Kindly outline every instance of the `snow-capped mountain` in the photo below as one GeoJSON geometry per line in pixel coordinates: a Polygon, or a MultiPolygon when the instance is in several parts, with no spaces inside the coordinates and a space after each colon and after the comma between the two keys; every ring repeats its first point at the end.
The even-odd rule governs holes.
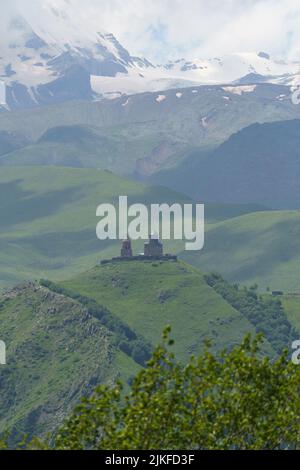
{"type": "MultiPolygon", "coordinates": [[[[91,99],[95,97],[90,84],[90,76],[104,76],[113,77],[119,74],[127,74],[127,68],[134,68],[133,58],[129,54],[119,43],[111,33],[88,32],[84,24],[81,30],[78,25],[66,11],[54,9],[51,4],[46,2],[37,16],[43,15],[43,22],[37,20],[18,15],[12,18],[8,26],[8,34],[0,44],[0,80],[5,83],[7,104],[11,108],[53,103],[73,99],[91,99]],[[47,25],[55,25],[55,28],[41,27],[40,24],[47,25]],[[56,20],[51,19],[51,14],[56,20]]],[[[146,61],[136,60],[140,65],[151,66],[146,61]]]]}
{"type": "Polygon", "coordinates": [[[72,4],[65,0],[55,2],[56,8],[51,0],[46,0],[37,6],[38,10],[33,13],[24,11],[10,17],[6,35],[0,41],[0,81],[4,82],[6,87],[6,101],[8,109],[13,109],[58,103],[70,100],[89,100],[115,97],[125,94],[133,94],[149,91],[160,91],[173,88],[180,88],[205,84],[225,84],[248,85],[264,82],[287,84],[294,87],[298,85],[300,74],[300,62],[287,63],[282,61],[273,60],[267,53],[237,53],[218,58],[189,61],[182,59],[162,65],[154,65],[145,59],[131,56],[112,34],[90,30],[72,4]]]}
{"type": "Polygon", "coordinates": [[[180,88],[193,86],[226,84],[241,85],[251,85],[261,83],[271,83],[295,86],[300,82],[300,62],[286,62],[273,60],[267,53],[262,52],[258,53],[237,53],[218,58],[189,61],[183,59],[160,66],[142,66],[133,59],[135,67],[129,67],[126,74],[121,73],[112,78],[103,77],[92,75],[91,80],[93,90],[108,97],[123,94],[131,94],[149,91],[155,92],[173,88],[180,88]]]}

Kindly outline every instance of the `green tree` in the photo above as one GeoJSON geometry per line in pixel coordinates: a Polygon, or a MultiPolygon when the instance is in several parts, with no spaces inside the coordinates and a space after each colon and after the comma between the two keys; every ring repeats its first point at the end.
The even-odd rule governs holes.
{"type": "Polygon", "coordinates": [[[97,389],[91,398],[84,399],[64,425],[51,440],[51,445],[37,440],[31,442],[31,448],[80,449],[107,449],[111,450],[162,449],[300,449],[300,400],[299,396],[300,368],[293,365],[286,353],[274,361],[261,356],[259,348],[261,341],[260,337],[253,340],[248,336],[241,345],[217,355],[211,353],[208,344],[204,353],[198,358],[192,358],[186,366],[178,362],[170,350],[169,329],[166,329],[163,344],[156,348],[146,368],[141,370],[134,379],[129,393],[124,399],[121,383],[111,388],[102,386],[97,389]]]}

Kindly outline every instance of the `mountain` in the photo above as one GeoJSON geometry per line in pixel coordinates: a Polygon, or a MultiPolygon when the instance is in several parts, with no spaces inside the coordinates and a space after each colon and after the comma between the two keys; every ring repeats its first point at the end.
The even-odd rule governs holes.
{"type": "Polygon", "coordinates": [[[48,1],[43,5],[38,25],[32,18],[17,16],[10,21],[7,41],[3,41],[0,48],[1,59],[0,64],[0,75],[6,86],[6,100],[10,109],[36,106],[77,99],[93,100],[94,94],[90,84],[90,74],[109,76],[114,76],[120,72],[126,73],[126,67],[133,64],[129,55],[116,40],[113,35],[97,33],[91,35],[83,26],[80,32],[76,31],[76,26],[69,14],[63,11],[54,9],[48,1]],[[55,23],[55,30],[44,29],[41,25],[47,26],[55,23]]]}
{"type": "MultiPolygon", "coordinates": [[[[120,137],[111,135],[93,127],[77,125],[72,126],[59,126],[49,129],[34,143],[25,145],[21,148],[10,150],[0,163],[7,166],[34,165],[39,165],[73,167],[95,167],[113,170],[120,173],[121,167],[127,168],[131,163],[124,154],[124,147],[125,142],[120,137]]],[[[128,156],[138,158],[138,150],[134,144],[128,143],[127,150],[128,156]]]]}
{"type": "Polygon", "coordinates": [[[181,59],[161,65],[154,65],[146,59],[133,56],[120,44],[113,34],[106,32],[100,32],[92,25],[87,25],[85,18],[72,2],[44,0],[41,4],[36,1],[34,10],[20,3],[16,8],[13,4],[9,20],[5,27],[0,47],[0,79],[6,84],[6,101],[9,110],[32,107],[75,100],[90,100],[117,97],[150,91],[156,92],[174,88],[181,88],[208,84],[245,83],[256,84],[262,82],[293,86],[297,85],[300,71],[300,62],[286,62],[274,59],[264,52],[252,53],[238,53],[215,58],[189,60],[181,59]]]}
{"type": "Polygon", "coordinates": [[[1,366],[0,373],[1,394],[0,401],[1,418],[0,423],[0,433],[9,430],[11,446],[26,433],[30,436],[51,433],[65,419],[82,397],[90,394],[98,384],[110,384],[121,377],[126,379],[137,371],[140,366],[131,358],[116,347],[116,334],[91,315],[86,308],[69,297],[57,294],[37,283],[20,285],[0,297],[1,338],[5,340],[7,347],[7,366],[1,366]]]}
{"type": "Polygon", "coordinates": [[[150,63],[142,59],[131,57],[127,50],[110,33],[94,31],[88,28],[80,13],[73,4],[63,1],[54,2],[47,0],[41,4],[36,2],[34,10],[20,5],[13,7],[0,48],[0,77],[6,86],[7,104],[10,109],[15,109],[55,103],[65,101],[79,99],[90,100],[97,97],[91,86],[91,76],[115,77],[119,73],[128,75],[128,68],[136,70],[151,67],[150,63]]]}
{"type": "Polygon", "coordinates": [[[0,156],[10,153],[18,149],[25,147],[29,143],[27,139],[23,136],[16,133],[7,132],[3,131],[0,131],[0,156]]]}
{"type": "Polygon", "coordinates": [[[173,181],[172,187],[188,194],[192,197],[209,202],[219,202],[235,204],[247,204],[252,203],[275,209],[300,209],[300,190],[299,186],[300,172],[300,120],[285,121],[252,125],[232,135],[229,139],[203,158],[195,157],[186,162],[183,168],[177,168],[174,172],[174,179],[171,178],[172,171],[155,180],[161,183],[173,181]]]}
{"type": "MultiPolygon", "coordinates": [[[[43,281],[21,285],[0,296],[1,338],[7,344],[7,365],[0,368],[1,395],[0,402],[0,432],[12,429],[12,445],[24,433],[39,435],[53,431],[70,412],[81,396],[88,396],[98,384],[110,384],[121,378],[127,383],[140,366],[139,359],[149,344],[152,348],[160,339],[162,329],[168,324],[172,324],[172,335],[175,340],[175,352],[183,362],[191,355],[203,351],[205,339],[210,338],[215,351],[238,344],[246,334],[255,332],[255,327],[247,317],[234,308],[207,284],[202,273],[182,262],[168,262],[158,263],[133,261],[124,263],[118,262],[95,267],[66,282],[54,283],[43,281]]],[[[276,353],[270,342],[264,342],[264,353],[274,357],[276,353]]]]}
{"type": "Polygon", "coordinates": [[[164,65],[151,65],[134,61],[134,65],[141,66],[140,70],[130,67],[125,74],[121,73],[114,78],[91,75],[91,84],[94,91],[108,98],[124,94],[129,95],[149,91],[154,92],[177,88],[182,88],[203,85],[229,84],[242,85],[256,85],[260,83],[270,83],[293,86],[297,86],[299,82],[300,62],[289,63],[271,58],[267,53],[234,53],[223,57],[203,59],[197,59],[189,61],[182,59],[171,61],[164,65]]]}
{"type": "MultiPolygon", "coordinates": [[[[256,122],[266,122],[300,118],[300,107],[292,104],[289,87],[269,84],[260,84],[251,86],[206,86],[193,88],[171,90],[161,93],[148,93],[98,102],[77,102],[7,113],[0,113],[0,128],[6,132],[22,135],[29,142],[23,148],[12,152],[0,158],[0,165],[35,165],[50,164],[80,167],[93,167],[110,170],[118,174],[148,180],[153,177],[161,184],[169,186],[183,180],[183,175],[187,174],[186,181],[190,181],[188,171],[194,160],[190,163],[193,156],[197,163],[204,158],[206,154],[228,139],[231,135],[256,122]]],[[[198,172],[193,170],[192,182],[198,172]]],[[[196,190],[192,185],[188,184],[189,189],[196,190]]]]}

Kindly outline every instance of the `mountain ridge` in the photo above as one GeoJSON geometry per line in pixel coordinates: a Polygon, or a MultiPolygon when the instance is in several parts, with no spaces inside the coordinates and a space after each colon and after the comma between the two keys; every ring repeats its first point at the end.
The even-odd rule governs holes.
{"type": "MultiPolygon", "coordinates": [[[[155,93],[143,93],[131,96],[96,102],[79,101],[7,113],[0,113],[0,128],[6,132],[19,134],[20,138],[27,139],[29,145],[4,156],[0,160],[1,165],[23,166],[29,164],[40,165],[44,164],[81,167],[86,166],[107,169],[119,174],[139,179],[147,180],[153,176],[160,177],[163,170],[171,170],[182,163],[187,164],[192,153],[198,160],[202,159],[204,153],[217,147],[238,131],[256,122],[266,122],[300,118],[300,106],[295,106],[290,99],[290,87],[280,85],[260,84],[256,85],[208,86],[171,90],[155,93]],[[93,134],[92,145],[65,146],[60,142],[37,142],[46,132],[53,128],[60,128],[61,135],[73,126],[81,126],[90,128],[93,134]]],[[[156,178],[164,185],[169,185],[175,178],[173,174],[170,179],[156,178]]]]}
{"type": "Polygon", "coordinates": [[[30,11],[15,12],[8,23],[5,37],[0,46],[0,79],[6,83],[8,109],[29,108],[79,99],[91,100],[117,97],[150,91],[154,92],[183,87],[198,86],[208,84],[240,84],[275,83],[295,87],[299,83],[300,73],[300,62],[286,62],[274,59],[264,52],[246,52],[229,54],[223,57],[206,58],[191,60],[179,59],[163,65],[154,65],[147,59],[133,56],[121,45],[113,34],[86,27],[85,21],[74,7],[66,2],[62,2],[55,6],[48,0],[34,13],[30,11]]]}
{"type": "Polygon", "coordinates": [[[175,170],[171,170],[155,180],[162,184],[168,184],[168,180],[172,182],[172,188],[188,195],[193,198],[199,199],[209,202],[223,202],[229,204],[259,204],[276,210],[291,210],[300,209],[300,194],[299,190],[300,164],[299,141],[300,119],[296,119],[252,124],[231,135],[225,142],[205,155],[197,154],[175,170]]]}

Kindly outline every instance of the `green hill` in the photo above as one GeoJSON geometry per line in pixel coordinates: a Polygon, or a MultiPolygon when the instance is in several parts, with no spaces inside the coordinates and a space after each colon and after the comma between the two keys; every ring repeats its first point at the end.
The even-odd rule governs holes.
{"type": "MultiPolygon", "coordinates": [[[[42,278],[58,279],[70,277],[74,273],[83,271],[96,263],[98,259],[118,254],[120,249],[120,241],[99,241],[96,237],[96,227],[98,220],[96,216],[96,209],[100,203],[118,204],[119,195],[127,195],[129,204],[136,202],[147,204],[158,203],[188,202],[187,198],[162,187],[151,187],[115,176],[109,172],[96,170],[47,167],[25,167],[21,168],[2,168],[0,174],[0,287],[11,286],[23,280],[42,278]]],[[[137,243],[136,250],[142,250],[142,243],[137,243]]],[[[173,252],[173,243],[168,246],[173,252]]],[[[214,218],[218,211],[214,209],[214,218]]]]}
{"type": "MultiPolygon", "coordinates": [[[[150,203],[176,203],[193,202],[184,196],[162,187],[148,186],[116,176],[109,172],[90,169],[80,169],[49,167],[1,168],[0,178],[0,289],[27,280],[46,278],[55,280],[66,279],[86,270],[99,260],[118,255],[120,248],[120,241],[99,242],[96,237],[95,231],[97,222],[96,209],[99,204],[105,202],[117,204],[119,195],[128,195],[130,204],[135,202],[150,203]]],[[[296,211],[266,211],[259,205],[238,205],[206,204],[206,235],[204,249],[200,252],[186,252],[182,242],[172,241],[164,243],[166,252],[180,253],[180,257],[205,272],[219,271],[227,280],[249,285],[257,282],[262,290],[269,286],[272,290],[299,291],[298,281],[300,261],[300,213],[296,211]]],[[[142,251],[143,241],[134,243],[134,252],[142,251]]]]}
{"type": "MultiPolygon", "coordinates": [[[[246,333],[255,331],[253,325],[207,285],[201,273],[184,263],[125,262],[96,267],[68,282],[52,284],[47,288],[38,283],[21,286],[0,297],[0,337],[7,343],[7,365],[0,368],[1,395],[0,402],[0,432],[8,428],[13,429],[13,439],[17,439],[22,432],[39,434],[51,431],[61,422],[83,395],[88,395],[97,384],[114,381],[120,374],[126,382],[140,365],[135,361],[136,351],[130,349],[132,344],[137,346],[137,334],[139,339],[139,357],[148,342],[152,346],[158,342],[164,325],[171,324],[176,342],[175,349],[182,361],[203,349],[205,339],[212,338],[214,350],[239,343],[246,333]]],[[[264,350],[272,356],[276,353],[267,341],[264,350]]]]}
{"type": "Polygon", "coordinates": [[[126,373],[125,379],[139,367],[132,359],[116,348],[114,334],[93,317],[78,303],[67,297],[52,292],[36,283],[21,286],[0,297],[0,335],[7,345],[7,365],[0,368],[0,384],[1,388],[0,403],[0,433],[8,429],[12,430],[12,439],[17,439],[25,432],[31,434],[40,434],[53,431],[65,418],[82,396],[90,394],[98,383],[111,383],[121,374],[126,373]]]}
{"type": "MultiPolygon", "coordinates": [[[[96,237],[96,207],[103,202],[117,204],[119,195],[128,195],[129,203],[139,202],[148,205],[154,203],[181,203],[192,202],[187,197],[162,187],[150,186],[118,177],[109,172],[92,169],[80,169],[49,167],[2,167],[0,173],[0,290],[8,286],[13,286],[19,282],[41,278],[64,279],[87,269],[101,259],[118,255],[120,248],[120,241],[110,241],[100,242],[96,237]]],[[[206,206],[206,220],[208,224],[256,210],[262,210],[259,206],[210,204],[206,206]]],[[[172,241],[165,243],[165,250],[172,253],[180,252],[184,247],[182,242],[172,241]]],[[[143,242],[135,242],[134,247],[135,252],[142,252],[143,242]]]]}
{"type": "Polygon", "coordinates": [[[114,382],[119,376],[128,384],[131,376],[144,364],[153,346],[159,342],[162,330],[168,323],[172,328],[172,336],[175,341],[174,351],[183,362],[191,355],[203,351],[205,340],[210,338],[214,350],[219,351],[239,343],[247,333],[268,332],[263,348],[264,353],[273,358],[281,348],[289,345],[294,333],[279,302],[272,299],[263,300],[250,291],[239,290],[217,277],[208,277],[184,262],[164,261],[132,261],[118,262],[114,261],[91,269],[67,281],[55,282],[43,281],[21,285],[0,297],[0,337],[7,344],[7,365],[0,368],[1,395],[0,400],[0,432],[8,428],[13,429],[13,441],[24,432],[35,435],[53,431],[79,400],[82,395],[89,395],[97,384],[114,382]]]}
{"type": "Polygon", "coordinates": [[[268,287],[272,290],[283,290],[287,292],[300,292],[299,282],[300,268],[300,211],[274,211],[272,212],[258,212],[244,215],[216,223],[207,225],[206,242],[203,251],[195,253],[187,252],[182,252],[181,257],[206,272],[216,271],[221,273],[228,281],[250,285],[256,282],[262,290],[268,287]]]}
{"type": "Polygon", "coordinates": [[[104,131],[91,126],[75,125],[73,126],[60,126],[49,129],[35,142],[14,151],[7,152],[0,159],[0,166],[15,166],[36,165],[57,166],[79,168],[92,168],[107,169],[120,174],[133,174],[136,170],[136,163],[139,159],[146,158],[153,150],[153,144],[152,140],[142,139],[143,140],[135,139],[131,140],[119,135],[115,132],[108,130],[104,131]]]}
{"type": "Polygon", "coordinates": [[[208,286],[202,274],[191,266],[181,262],[150,262],[130,261],[109,264],[97,267],[68,281],[59,284],[65,288],[91,298],[104,305],[152,344],[156,344],[159,340],[162,329],[167,324],[172,325],[173,335],[176,341],[175,348],[180,357],[185,359],[191,354],[197,354],[203,346],[203,342],[207,337],[213,340],[215,348],[221,349],[226,345],[231,345],[239,342],[246,332],[254,331],[251,323],[225,301],[208,286]]]}

